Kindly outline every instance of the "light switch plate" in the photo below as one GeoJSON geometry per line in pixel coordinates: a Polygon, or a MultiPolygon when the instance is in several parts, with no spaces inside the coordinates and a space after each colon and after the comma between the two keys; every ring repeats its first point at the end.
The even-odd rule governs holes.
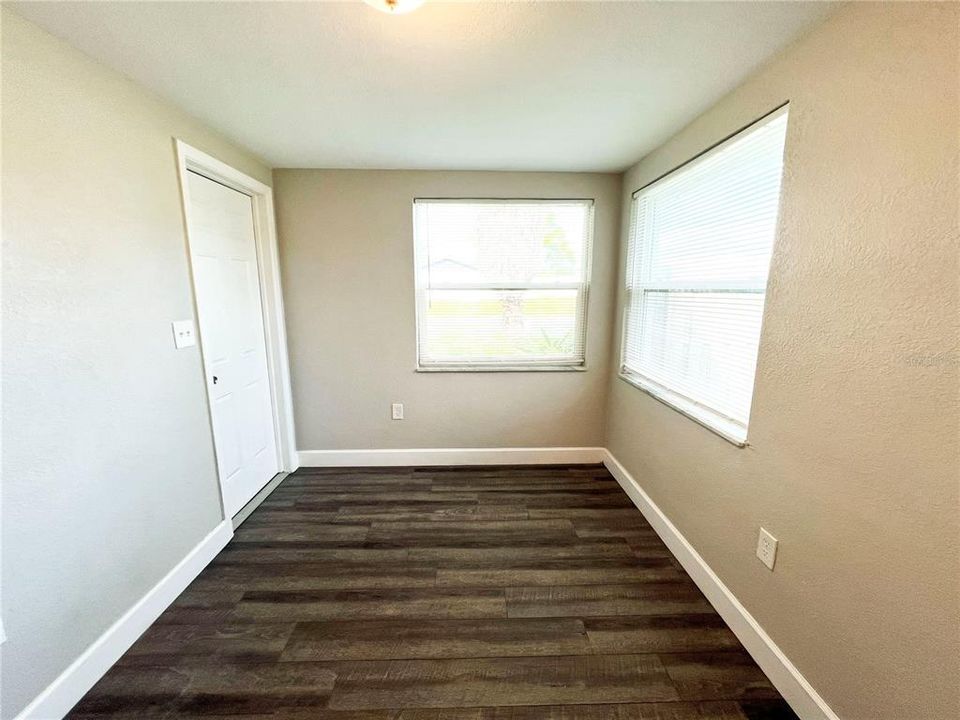
{"type": "Polygon", "coordinates": [[[778,542],[778,540],[767,531],[761,527],[759,531],[758,543],[756,553],[757,557],[772,571],[775,565],[778,542]]]}
{"type": "Polygon", "coordinates": [[[172,326],[174,335],[175,345],[176,349],[181,349],[197,345],[195,327],[193,320],[189,320],[173,321],[172,326]]]}

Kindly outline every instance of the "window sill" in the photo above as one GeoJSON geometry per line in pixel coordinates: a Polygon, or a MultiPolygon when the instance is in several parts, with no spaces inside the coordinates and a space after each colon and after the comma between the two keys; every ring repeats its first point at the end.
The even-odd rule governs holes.
{"type": "Polygon", "coordinates": [[[511,366],[507,365],[499,366],[457,365],[447,366],[419,366],[415,368],[415,372],[420,373],[502,373],[531,372],[584,372],[588,369],[584,366],[554,365],[521,365],[511,366]]]}
{"type": "Polygon", "coordinates": [[[619,375],[620,379],[633,386],[739,448],[744,448],[748,445],[745,434],[746,430],[739,425],[665,389],[646,381],[638,376],[621,371],[619,375]]]}

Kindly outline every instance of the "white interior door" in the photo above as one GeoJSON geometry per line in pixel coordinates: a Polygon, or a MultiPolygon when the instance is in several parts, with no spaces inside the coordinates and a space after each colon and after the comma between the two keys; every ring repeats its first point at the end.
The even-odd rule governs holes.
{"type": "Polygon", "coordinates": [[[263,321],[252,199],[248,196],[188,170],[189,224],[189,241],[202,348],[212,419],[219,476],[227,517],[233,516],[280,470],[271,398],[263,321]]]}

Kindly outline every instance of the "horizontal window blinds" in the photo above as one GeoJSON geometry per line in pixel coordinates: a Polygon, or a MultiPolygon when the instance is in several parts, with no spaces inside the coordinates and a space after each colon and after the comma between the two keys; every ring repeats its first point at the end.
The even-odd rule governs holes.
{"type": "Polygon", "coordinates": [[[463,366],[495,369],[509,367],[576,366],[584,364],[586,312],[592,235],[593,201],[584,200],[417,200],[414,205],[419,366],[425,369],[463,366]]]}
{"type": "Polygon", "coordinates": [[[622,373],[685,411],[739,441],[745,440],[750,410],[767,279],[778,214],[787,113],[785,106],[693,161],[635,194],[633,201],[627,272],[627,295],[622,373]]]}

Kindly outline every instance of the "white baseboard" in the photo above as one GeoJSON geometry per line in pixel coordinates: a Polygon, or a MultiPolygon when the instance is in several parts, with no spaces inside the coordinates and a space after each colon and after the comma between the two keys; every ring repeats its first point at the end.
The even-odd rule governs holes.
{"type": "Polygon", "coordinates": [[[235,514],[231,520],[232,527],[235,531],[262,503],[290,473],[286,471],[282,471],[276,475],[245,505],[235,514]]]}
{"type": "Polygon", "coordinates": [[[413,449],[368,449],[299,451],[300,467],[348,467],[403,466],[472,465],[594,463],[601,463],[606,450],[599,447],[543,447],[539,448],[435,448],[413,449]]]}
{"type": "Polygon", "coordinates": [[[209,563],[231,539],[233,532],[231,522],[227,520],[222,522],[197,545],[164,577],[95,641],[59,676],[17,716],[15,720],[48,720],[64,717],[70,710],[209,563]]]}
{"type": "Polygon", "coordinates": [[[628,472],[606,449],[603,463],[608,469],[720,615],[784,698],[802,720],[839,720],[833,711],[730,590],[719,578],[696,550],[628,472]]]}

